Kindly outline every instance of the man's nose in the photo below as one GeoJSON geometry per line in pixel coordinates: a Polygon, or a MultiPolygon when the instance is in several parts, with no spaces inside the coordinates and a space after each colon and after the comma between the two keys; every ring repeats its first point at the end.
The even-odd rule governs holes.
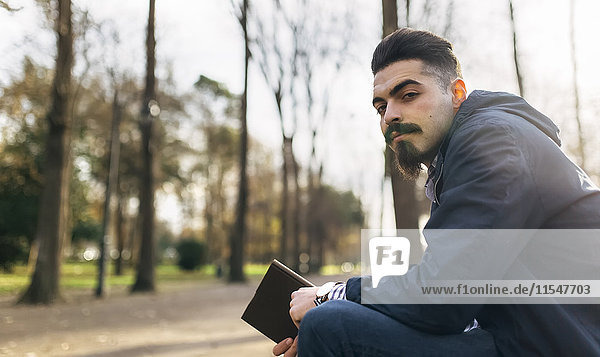
{"type": "Polygon", "coordinates": [[[399,108],[391,103],[388,103],[386,109],[384,117],[384,122],[388,125],[389,125],[394,122],[400,122],[401,120],[401,114],[399,108]]]}

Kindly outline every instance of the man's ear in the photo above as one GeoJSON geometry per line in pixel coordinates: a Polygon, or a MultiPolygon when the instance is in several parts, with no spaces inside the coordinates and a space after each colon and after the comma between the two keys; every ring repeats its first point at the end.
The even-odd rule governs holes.
{"type": "Polygon", "coordinates": [[[466,100],[467,96],[467,92],[466,87],[464,82],[461,78],[457,78],[451,83],[450,87],[453,97],[452,102],[453,100],[453,107],[456,112],[462,103],[466,100]]]}

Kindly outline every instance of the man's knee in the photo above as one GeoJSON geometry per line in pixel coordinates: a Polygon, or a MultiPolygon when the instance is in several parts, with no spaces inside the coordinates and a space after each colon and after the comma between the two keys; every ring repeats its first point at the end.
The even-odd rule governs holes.
{"type": "Polygon", "coordinates": [[[300,330],[308,330],[313,331],[318,330],[322,330],[332,324],[335,325],[339,325],[341,317],[348,317],[351,309],[352,302],[340,300],[332,300],[308,311],[301,321],[300,330]]]}
{"type": "Polygon", "coordinates": [[[320,356],[330,355],[333,350],[337,349],[336,345],[343,342],[343,324],[341,316],[348,319],[353,302],[332,300],[308,311],[301,321],[299,332],[299,350],[302,355],[311,356],[315,355],[320,356]]]}

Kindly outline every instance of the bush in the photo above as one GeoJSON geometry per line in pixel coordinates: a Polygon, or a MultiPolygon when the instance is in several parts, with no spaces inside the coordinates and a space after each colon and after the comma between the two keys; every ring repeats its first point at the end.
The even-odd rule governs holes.
{"type": "Polygon", "coordinates": [[[28,249],[29,249],[26,237],[18,237],[0,236],[0,268],[6,272],[11,272],[13,267],[15,263],[22,263],[26,262],[28,255],[28,249]]]}
{"type": "Polygon", "coordinates": [[[207,251],[205,243],[200,242],[195,240],[189,239],[185,239],[180,242],[177,246],[178,260],[178,266],[183,270],[191,271],[196,269],[207,263],[206,262],[207,251]]]}

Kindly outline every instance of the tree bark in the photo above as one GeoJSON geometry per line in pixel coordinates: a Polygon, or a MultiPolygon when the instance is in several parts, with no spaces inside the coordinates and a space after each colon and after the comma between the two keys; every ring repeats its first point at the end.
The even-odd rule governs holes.
{"type": "Polygon", "coordinates": [[[150,0],[146,45],[147,62],[146,71],[146,82],[141,113],[140,129],[142,136],[142,175],[141,180],[139,214],[141,221],[141,240],[139,260],[137,270],[136,281],[132,288],[131,292],[155,291],[155,274],[154,270],[155,258],[154,221],[155,217],[154,200],[154,164],[153,123],[158,115],[158,105],[156,101],[156,89],[155,68],[156,64],[155,53],[155,0],[150,0]]]}
{"type": "Polygon", "coordinates": [[[409,27],[410,27],[410,0],[405,0],[405,18],[406,26],[409,27]]]}
{"type": "Polygon", "coordinates": [[[308,250],[310,256],[309,265],[309,271],[318,273],[323,265],[324,255],[324,243],[328,238],[326,228],[323,221],[324,219],[321,210],[324,191],[321,180],[322,179],[323,167],[321,163],[318,174],[313,177],[314,184],[311,189],[312,193],[307,214],[311,223],[307,230],[309,237],[311,243],[308,250]]]}
{"type": "Polygon", "coordinates": [[[100,247],[100,257],[98,263],[98,278],[95,296],[100,298],[105,296],[105,280],[107,261],[107,253],[109,252],[112,209],[112,204],[118,178],[120,147],[120,133],[121,111],[118,97],[119,97],[118,91],[115,90],[113,101],[113,113],[111,135],[109,143],[108,162],[108,171],[106,183],[105,194],[104,214],[103,218],[102,235],[100,247]]]}
{"type": "Polygon", "coordinates": [[[121,276],[123,273],[123,252],[125,248],[125,221],[123,215],[123,201],[122,197],[117,197],[118,206],[116,211],[116,230],[115,228],[116,235],[116,239],[118,255],[114,262],[114,274],[117,276],[121,276]]]}
{"type": "Polygon", "coordinates": [[[293,259],[292,257],[293,266],[295,271],[300,271],[300,249],[301,251],[300,242],[301,216],[302,209],[300,195],[301,197],[301,188],[299,182],[299,165],[292,150],[291,150],[291,159],[294,188],[294,209],[293,213],[294,221],[292,236],[293,240],[292,251],[293,259]]]}
{"type": "Polygon", "coordinates": [[[216,194],[213,192],[214,188],[211,183],[211,172],[210,166],[206,168],[206,182],[204,204],[204,217],[205,223],[204,236],[205,234],[208,250],[208,256],[212,259],[211,263],[222,264],[222,255],[221,250],[216,246],[218,245],[215,239],[215,233],[214,228],[216,199],[215,198],[216,194]]]}
{"type": "Polygon", "coordinates": [[[73,40],[71,0],[58,0],[58,17],[56,22],[57,46],[56,72],[52,89],[52,105],[46,117],[49,129],[46,145],[46,156],[44,174],[45,181],[41,197],[36,233],[36,241],[40,242],[35,268],[30,285],[19,301],[23,303],[51,303],[60,297],[59,288],[60,267],[62,258],[62,249],[67,223],[67,211],[69,207],[69,190],[70,178],[69,167],[72,113],[70,104],[72,93],[71,73],[73,65],[73,40]]]}
{"type": "Polygon", "coordinates": [[[395,31],[398,27],[397,5],[396,0],[382,0],[382,7],[383,19],[382,30],[383,38],[395,31]]]}
{"type": "Polygon", "coordinates": [[[283,156],[282,171],[282,181],[283,185],[282,188],[281,203],[280,218],[281,224],[280,247],[280,254],[279,252],[280,260],[285,264],[289,264],[288,253],[289,222],[289,180],[288,181],[289,175],[289,151],[288,147],[291,146],[291,139],[283,134],[282,152],[283,156]]]}
{"type": "Polygon", "coordinates": [[[244,246],[246,231],[246,218],[248,194],[247,162],[248,146],[247,115],[248,66],[250,57],[249,40],[247,29],[247,22],[248,0],[244,0],[242,8],[242,27],[244,35],[245,56],[244,67],[244,87],[241,100],[240,127],[239,177],[238,198],[236,209],[236,219],[230,239],[230,264],[229,280],[233,282],[244,281],[245,279],[243,268],[244,254],[244,246]]]}

